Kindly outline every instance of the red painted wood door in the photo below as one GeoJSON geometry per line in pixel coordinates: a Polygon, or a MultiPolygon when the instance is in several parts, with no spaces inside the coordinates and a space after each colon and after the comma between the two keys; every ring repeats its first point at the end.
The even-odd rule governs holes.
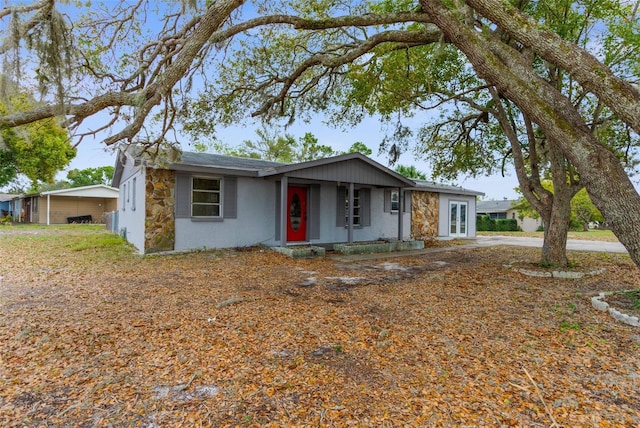
{"type": "Polygon", "coordinates": [[[307,189],[304,187],[289,187],[287,194],[287,206],[289,207],[287,219],[287,241],[307,241],[307,189]]]}

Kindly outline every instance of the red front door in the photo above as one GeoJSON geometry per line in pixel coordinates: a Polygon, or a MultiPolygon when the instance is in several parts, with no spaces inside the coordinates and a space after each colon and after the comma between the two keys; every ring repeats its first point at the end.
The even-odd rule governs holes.
{"type": "Polygon", "coordinates": [[[287,241],[306,241],[307,237],[306,233],[307,227],[307,189],[304,187],[289,187],[287,194],[287,204],[288,208],[287,223],[287,241]]]}

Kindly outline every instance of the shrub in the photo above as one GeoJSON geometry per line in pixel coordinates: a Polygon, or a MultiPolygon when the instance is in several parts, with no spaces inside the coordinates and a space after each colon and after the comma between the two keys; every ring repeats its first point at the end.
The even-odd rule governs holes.
{"type": "Polygon", "coordinates": [[[517,220],[513,219],[497,219],[499,220],[495,220],[496,225],[495,228],[496,231],[518,231],[519,229],[517,222],[517,220]]]}
{"type": "Polygon", "coordinates": [[[476,227],[477,231],[494,231],[495,229],[495,221],[491,219],[488,215],[477,215],[476,222],[476,227]]]}

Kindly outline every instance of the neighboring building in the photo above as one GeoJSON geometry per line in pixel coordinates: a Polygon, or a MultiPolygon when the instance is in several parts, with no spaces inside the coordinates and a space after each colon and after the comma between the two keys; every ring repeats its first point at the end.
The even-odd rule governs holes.
{"type": "Polygon", "coordinates": [[[26,223],[51,224],[61,224],[77,222],[98,223],[104,223],[104,217],[105,213],[118,210],[118,189],[103,185],[88,186],[48,191],[35,194],[23,195],[13,200],[14,221],[26,223]]]}
{"type": "Polygon", "coordinates": [[[440,187],[431,183],[416,183],[358,153],[348,154],[296,164],[284,164],[260,160],[201,153],[183,152],[179,161],[151,161],[148,157],[135,155],[132,150],[121,153],[115,166],[113,186],[120,188],[120,205],[118,223],[121,234],[142,253],[161,251],[237,247],[257,245],[280,246],[295,244],[322,244],[370,241],[381,239],[407,239],[443,236],[475,236],[475,195],[480,193],[452,187],[440,187]],[[414,205],[427,213],[416,233],[412,221],[414,205]],[[420,203],[412,202],[415,194],[421,194],[420,203]],[[451,227],[450,212],[454,219],[451,227]]]}
{"type": "Polygon", "coordinates": [[[19,197],[21,195],[13,194],[0,194],[0,218],[5,217],[10,215],[13,216],[13,200],[19,197]]]}
{"type": "Polygon", "coordinates": [[[512,207],[518,202],[515,200],[506,200],[494,201],[477,201],[477,215],[487,215],[493,219],[513,219],[517,220],[518,225],[522,231],[531,232],[537,231],[542,225],[542,219],[540,218],[525,217],[521,219],[519,216],[519,211],[512,207]]]}

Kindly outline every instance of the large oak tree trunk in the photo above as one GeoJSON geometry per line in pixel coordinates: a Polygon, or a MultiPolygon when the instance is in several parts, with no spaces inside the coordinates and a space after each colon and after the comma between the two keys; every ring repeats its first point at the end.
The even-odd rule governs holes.
{"type": "Polygon", "coordinates": [[[566,252],[567,237],[569,228],[569,223],[571,211],[570,208],[570,201],[568,201],[561,196],[554,192],[554,199],[549,218],[547,223],[545,223],[544,236],[541,258],[541,264],[544,266],[552,266],[565,267],[569,264],[566,252]]]}
{"type": "Polygon", "coordinates": [[[628,251],[635,264],[640,268],[640,197],[630,181],[619,160],[593,136],[579,113],[567,98],[537,75],[529,62],[521,54],[487,32],[480,33],[465,23],[463,18],[469,15],[450,10],[438,0],[420,0],[422,7],[443,33],[448,41],[453,44],[467,56],[479,76],[497,87],[503,95],[517,104],[519,108],[530,116],[576,168],[594,203],[611,224],[613,231],[628,251]]]}

